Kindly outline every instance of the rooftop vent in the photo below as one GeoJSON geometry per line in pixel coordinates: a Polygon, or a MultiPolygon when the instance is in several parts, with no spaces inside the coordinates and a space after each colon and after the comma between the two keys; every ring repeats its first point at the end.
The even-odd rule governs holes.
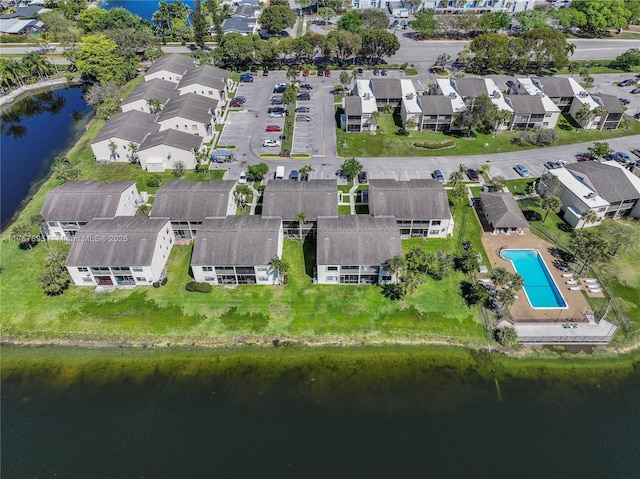
{"type": "Polygon", "coordinates": [[[544,96],[544,93],[541,91],[537,91],[535,94],[535,95],[540,97],[544,96]]]}
{"type": "Polygon", "coordinates": [[[492,98],[500,98],[501,94],[498,90],[494,90],[491,95],[492,98]]]}
{"type": "Polygon", "coordinates": [[[583,90],[578,93],[578,96],[582,98],[585,98],[589,96],[588,92],[587,92],[583,90]]]}
{"type": "Polygon", "coordinates": [[[409,93],[405,95],[406,99],[411,100],[414,98],[414,94],[413,93],[409,93]]]}
{"type": "Polygon", "coordinates": [[[450,92],[452,93],[449,93],[448,97],[451,99],[455,99],[457,96],[458,95],[454,92],[450,92]]]}
{"type": "Polygon", "coordinates": [[[587,199],[592,199],[596,197],[596,193],[595,192],[591,192],[584,197],[587,199]]]}

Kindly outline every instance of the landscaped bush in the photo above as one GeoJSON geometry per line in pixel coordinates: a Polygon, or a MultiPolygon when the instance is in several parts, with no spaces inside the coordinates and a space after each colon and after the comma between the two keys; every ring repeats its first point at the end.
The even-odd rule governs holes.
{"type": "Polygon", "coordinates": [[[156,188],[160,186],[161,180],[159,176],[158,175],[154,175],[148,179],[147,182],[147,186],[152,188],[156,188]]]}
{"type": "Polygon", "coordinates": [[[558,133],[553,129],[543,128],[535,131],[528,130],[522,131],[519,136],[512,140],[514,143],[522,145],[527,144],[538,146],[548,146],[558,140],[558,133]]]}
{"type": "Polygon", "coordinates": [[[411,68],[409,68],[405,70],[405,74],[408,76],[417,76],[419,73],[417,69],[411,68]]]}
{"type": "Polygon", "coordinates": [[[196,292],[207,293],[211,292],[213,288],[212,287],[209,283],[199,282],[198,282],[193,281],[186,284],[186,290],[190,292],[196,292]]]}
{"type": "Polygon", "coordinates": [[[412,146],[419,148],[423,148],[432,150],[446,148],[455,147],[455,141],[450,139],[446,140],[438,141],[430,141],[414,142],[412,146]]]}

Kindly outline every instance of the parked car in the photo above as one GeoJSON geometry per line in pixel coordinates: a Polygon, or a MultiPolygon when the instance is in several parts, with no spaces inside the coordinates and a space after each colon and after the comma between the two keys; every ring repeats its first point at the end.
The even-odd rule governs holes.
{"type": "Polygon", "coordinates": [[[626,79],[618,83],[618,86],[621,87],[625,87],[633,85],[635,83],[635,79],[626,79]]]}
{"type": "Polygon", "coordinates": [[[579,162],[589,161],[591,158],[589,153],[579,153],[577,154],[576,155],[576,160],[579,162]]]}
{"type": "Polygon", "coordinates": [[[305,100],[310,100],[311,98],[309,93],[304,92],[299,94],[298,94],[296,98],[298,100],[304,101],[305,100]]]}
{"type": "Polygon", "coordinates": [[[298,176],[298,171],[296,170],[292,170],[290,173],[290,179],[293,181],[298,181],[299,177],[298,176]]]}
{"type": "Polygon", "coordinates": [[[277,147],[281,146],[281,141],[272,139],[268,139],[263,141],[263,147],[277,147]]]}
{"type": "Polygon", "coordinates": [[[271,99],[271,105],[282,105],[283,103],[283,102],[282,98],[271,99]]]}
{"type": "Polygon", "coordinates": [[[387,76],[387,71],[386,69],[382,69],[380,72],[381,75],[383,76],[387,76]]]}
{"type": "Polygon", "coordinates": [[[269,125],[266,127],[266,131],[269,132],[278,132],[282,131],[282,128],[280,126],[274,125],[269,125]]]}
{"type": "Polygon", "coordinates": [[[311,122],[311,117],[307,115],[297,115],[296,120],[296,121],[305,122],[311,122]]]}
{"type": "Polygon", "coordinates": [[[317,75],[319,76],[323,76],[324,74],[324,69],[318,69],[317,75]]]}
{"type": "Polygon", "coordinates": [[[515,166],[514,169],[521,177],[525,177],[530,176],[530,174],[528,170],[524,165],[519,164],[515,166]]]}
{"type": "Polygon", "coordinates": [[[309,75],[309,70],[304,70],[302,74],[303,76],[304,77],[308,77],[309,75]]]}
{"type": "Polygon", "coordinates": [[[625,98],[619,98],[620,103],[624,105],[628,105],[630,104],[630,100],[629,100],[625,98]]]}
{"type": "Polygon", "coordinates": [[[312,90],[313,88],[313,86],[309,84],[305,83],[300,86],[300,89],[305,90],[312,90]]]}
{"type": "Polygon", "coordinates": [[[559,168],[562,166],[561,164],[557,162],[549,161],[544,164],[545,167],[550,170],[559,168]]]}
{"type": "Polygon", "coordinates": [[[631,153],[640,158],[640,148],[636,149],[631,150],[631,153]]]}
{"type": "Polygon", "coordinates": [[[237,96],[233,98],[232,101],[236,101],[240,103],[246,103],[246,97],[242,96],[237,96]]]}
{"type": "Polygon", "coordinates": [[[631,94],[639,94],[640,92],[640,88],[635,88],[630,91],[631,94]]]}
{"type": "Polygon", "coordinates": [[[358,182],[361,184],[367,183],[368,179],[368,176],[366,171],[362,171],[358,176],[358,182]]]}
{"type": "Polygon", "coordinates": [[[468,178],[472,181],[479,181],[479,174],[477,170],[473,169],[469,168],[471,169],[467,169],[467,174],[468,178]]]}
{"type": "Polygon", "coordinates": [[[436,171],[435,169],[432,175],[434,179],[441,183],[445,183],[445,178],[441,170],[437,169],[436,171]]]}
{"type": "Polygon", "coordinates": [[[612,156],[614,160],[620,163],[630,163],[631,159],[628,154],[627,154],[623,152],[616,152],[611,155],[612,156]]]}
{"type": "Polygon", "coordinates": [[[397,19],[395,20],[390,24],[389,29],[393,29],[396,28],[397,25],[399,25],[399,20],[397,19]]]}
{"type": "Polygon", "coordinates": [[[331,71],[329,69],[325,69],[324,74],[325,77],[330,77],[331,75],[331,71]]]}
{"type": "Polygon", "coordinates": [[[634,114],[634,118],[640,120],[640,112],[634,114]]]}
{"type": "Polygon", "coordinates": [[[229,102],[229,107],[237,108],[241,108],[243,105],[244,104],[233,100],[229,102]]]}
{"type": "Polygon", "coordinates": [[[270,71],[266,68],[264,68],[263,71],[262,75],[264,76],[268,76],[269,72],[270,71]]]}
{"type": "Polygon", "coordinates": [[[310,112],[310,108],[308,107],[299,107],[295,109],[296,114],[297,113],[308,113],[310,112]]]}
{"type": "Polygon", "coordinates": [[[248,83],[252,83],[253,81],[253,75],[250,73],[245,73],[240,76],[240,82],[248,83]]]}
{"type": "Polygon", "coordinates": [[[277,106],[275,107],[271,107],[268,109],[268,113],[285,113],[285,109],[283,107],[277,106]]]}
{"type": "Polygon", "coordinates": [[[376,76],[380,74],[380,72],[378,68],[374,68],[373,70],[373,74],[376,76]]]}
{"type": "Polygon", "coordinates": [[[247,182],[247,180],[246,171],[242,171],[240,174],[238,181],[239,184],[246,184],[247,182]]]}
{"type": "Polygon", "coordinates": [[[363,73],[363,69],[361,68],[357,68],[357,71],[359,75],[362,75],[363,73]]]}
{"type": "Polygon", "coordinates": [[[271,112],[269,116],[271,118],[283,118],[286,116],[284,112],[271,112]]]}

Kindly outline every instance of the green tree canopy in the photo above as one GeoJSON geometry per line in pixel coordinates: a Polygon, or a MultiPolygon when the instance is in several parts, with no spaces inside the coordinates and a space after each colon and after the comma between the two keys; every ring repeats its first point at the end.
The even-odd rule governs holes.
{"type": "Polygon", "coordinates": [[[357,159],[352,157],[345,160],[342,164],[341,168],[344,175],[348,180],[352,180],[357,177],[363,168],[362,163],[357,160],[357,159]]]}
{"type": "Polygon", "coordinates": [[[432,34],[438,27],[438,23],[434,16],[434,11],[431,9],[421,9],[414,15],[415,19],[413,21],[409,22],[410,26],[414,29],[420,38],[426,37],[432,34]]]}
{"type": "Polygon", "coordinates": [[[263,163],[258,163],[260,164],[250,165],[247,169],[246,175],[249,180],[257,182],[262,180],[269,170],[268,164],[263,163]]]}
{"type": "Polygon", "coordinates": [[[127,61],[127,59],[118,54],[118,45],[113,41],[108,39],[103,35],[89,35],[82,38],[82,44],[75,52],[75,65],[79,73],[88,79],[102,83],[111,83],[119,85],[123,84],[135,74],[136,67],[127,61]]]}
{"type": "Polygon", "coordinates": [[[296,16],[294,11],[287,5],[272,5],[267,7],[266,7],[260,17],[260,21],[270,33],[281,33],[284,29],[289,28],[294,26],[296,21],[296,16]]]}
{"type": "Polygon", "coordinates": [[[385,11],[377,8],[368,8],[360,11],[360,17],[362,21],[364,29],[369,30],[386,30],[389,26],[389,17],[385,11]]]}
{"type": "Polygon", "coordinates": [[[371,30],[369,31],[365,31],[362,36],[362,45],[361,52],[368,62],[372,64],[378,63],[386,56],[393,56],[400,48],[400,44],[398,39],[395,35],[383,30],[371,30]]]}
{"type": "Polygon", "coordinates": [[[359,11],[357,10],[351,10],[351,11],[343,15],[337,23],[338,29],[341,30],[345,30],[354,33],[361,33],[364,29],[364,24],[359,11]]]}

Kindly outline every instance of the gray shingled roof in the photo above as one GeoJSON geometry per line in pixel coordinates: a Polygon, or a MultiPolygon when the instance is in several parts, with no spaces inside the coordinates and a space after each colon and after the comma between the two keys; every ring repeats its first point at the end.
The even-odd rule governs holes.
{"type": "Polygon", "coordinates": [[[393,216],[398,219],[450,219],[450,213],[448,199],[443,186],[435,180],[424,179],[405,181],[371,179],[369,189],[369,212],[375,216],[393,216]]]}
{"type": "Polygon", "coordinates": [[[158,130],[159,125],[155,123],[155,116],[151,114],[135,110],[131,110],[115,116],[109,119],[91,143],[94,144],[106,140],[116,138],[137,143],[141,143],[147,134],[158,130]]]}
{"type": "Polygon", "coordinates": [[[362,99],[358,96],[355,95],[345,96],[345,114],[348,116],[355,116],[362,115],[362,99]]]}
{"type": "Polygon", "coordinates": [[[402,251],[399,228],[394,218],[377,218],[367,215],[345,215],[334,218],[319,218],[318,222],[317,243],[317,253],[316,257],[318,265],[381,265],[393,257],[401,255],[402,251]]]}
{"type": "Polygon", "coordinates": [[[301,212],[305,213],[308,221],[314,221],[321,216],[338,216],[337,184],[335,180],[321,179],[301,182],[289,181],[268,181],[263,194],[262,218],[276,218],[280,217],[284,220],[295,220],[296,215],[301,212]]]}
{"type": "Polygon", "coordinates": [[[543,102],[541,97],[534,95],[526,95],[510,95],[505,97],[513,109],[515,114],[545,114],[546,112],[543,102]]]}
{"type": "Polygon", "coordinates": [[[169,146],[186,151],[191,151],[199,149],[204,139],[200,136],[185,132],[172,129],[169,129],[153,133],[150,133],[139,146],[138,151],[143,151],[156,146],[161,145],[169,146]]]}
{"type": "Polygon", "coordinates": [[[130,216],[104,220],[100,219],[93,220],[81,228],[76,235],[66,262],[66,266],[147,266],[151,264],[158,236],[164,234],[163,228],[167,225],[168,219],[154,219],[138,216],[130,216]],[[108,241],[109,235],[122,239],[117,241],[108,241]],[[103,236],[107,239],[98,241],[94,240],[103,236]]]}
{"type": "Polygon", "coordinates": [[[97,218],[111,218],[115,217],[120,199],[123,192],[136,183],[132,180],[124,180],[99,183],[92,181],[69,181],[47,193],[41,214],[47,221],[87,221],[97,218]]]}
{"type": "Polygon", "coordinates": [[[240,4],[236,9],[233,16],[246,17],[253,17],[261,10],[260,6],[256,5],[240,4]]]}
{"type": "Polygon", "coordinates": [[[176,89],[176,84],[172,82],[156,78],[137,85],[134,89],[121,104],[125,105],[140,100],[158,99],[163,105],[170,98],[179,94],[176,89]]]}
{"type": "Polygon", "coordinates": [[[462,78],[458,79],[453,79],[452,82],[460,96],[464,98],[473,98],[488,94],[486,86],[484,79],[480,78],[462,78]]]}
{"type": "Polygon", "coordinates": [[[513,228],[528,227],[528,223],[511,193],[481,193],[480,197],[483,207],[484,212],[491,226],[495,228],[513,228]]]}
{"type": "Polygon", "coordinates": [[[546,95],[553,98],[566,97],[574,97],[575,95],[568,78],[560,77],[545,77],[541,78],[536,78],[532,79],[542,85],[542,89],[546,95]]]}
{"type": "Polygon", "coordinates": [[[418,96],[418,100],[424,115],[453,115],[454,113],[453,107],[451,101],[451,99],[446,96],[438,95],[422,96],[418,96]]]}
{"type": "Polygon", "coordinates": [[[588,161],[568,164],[564,167],[575,175],[581,177],[586,177],[596,190],[600,196],[610,203],[632,199],[639,198],[640,194],[635,188],[622,169],[613,166],[600,163],[596,161],[588,161]]]}
{"type": "Polygon", "coordinates": [[[278,253],[279,232],[282,222],[278,219],[265,219],[258,216],[230,216],[223,219],[208,219],[201,225],[196,238],[191,261],[191,265],[202,266],[246,266],[267,265],[278,253]]]}
{"type": "Polygon", "coordinates": [[[387,99],[400,99],[403,97],[401,83],[400,79],[392,78],[373,78],[371,81],[371,89],[376,100],[387,99]]]}
{"type": "Polygon", "coordinates": [[[225,32],[252,33],[255,29],[257,19],[238,16],[232,16],[232,17],[225,19],[222,24],[222,27],[225,32]]]}
{"type": "Polygon", "coordinates": [[[234,180],[225,180],[204,182],[188,181],[178,180],[180,181],[169,181],[158,190],[149,217],[164,217],[176,221],[202,221],[206,218],[213,217],[225,217],[227,213],[227,208],[229,197],[236,183],[234,180]]]}
{"type": "Polygon", "coordinates": [[[195,60],[186,56],[178,54],[170,54],[155,60],[151,65],[146,72],[146,74],[151,74],[163,70],[171,72],[176,74],[183,75],[186,71],[191,70],[196,68],[195,60]]]}
{"type": "Polygon", "coordinates": [[[199,95],[192,93],[186,93],[186,94],[171,98],[164,107],[158,116],[157,121],[160,122],[176,117],[181,117],[202,123],[207,124],[211,123],[212,119],[212,115],[211,111],[215,109],[218,103],[216,99],[205,98],[199,95]]]}
{"type": "Polygon", "coordinates": [[[226,81],[229,77],[229,73],[226,71],[219,68],[207,65],[202,65],[196,69],[189,71],[183,76],[178,85],[178,88],[182,88],[197,83],[221,91],[225,89],[226,85],[226,81]]]}
{"type": "Polygon", "coordinates": [[[616,96],[612,95],[602,94],[598,94],[597,96],[601,101],[602,104],[606,110],[609,114],[624,113],[624,110],[620,101],[616,96]]]}

